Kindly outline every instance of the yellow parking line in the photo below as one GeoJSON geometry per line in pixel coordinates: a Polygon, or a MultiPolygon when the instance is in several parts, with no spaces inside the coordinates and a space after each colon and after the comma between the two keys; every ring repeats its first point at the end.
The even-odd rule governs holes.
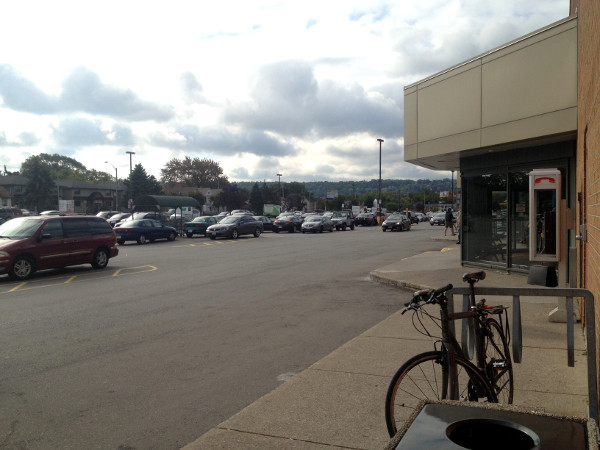
{"type": "Polygon", "coordinates": [[[23,282],[19,284],[13,288],[8,291],[9,292],[13,292],[19,289],[29,283],[26,282],[23,282]]]}
{"type": "Polygon", "coordinates": [[[68,284],[70,283],[78,277],[79,276],[72,276],[66,280],[63,284],[68,284]]]}

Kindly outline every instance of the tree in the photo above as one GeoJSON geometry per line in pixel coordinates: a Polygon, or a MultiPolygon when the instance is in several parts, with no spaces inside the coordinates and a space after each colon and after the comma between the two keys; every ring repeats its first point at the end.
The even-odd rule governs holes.
{"type": "Polygon", "coordinates": [[[225,188],[223,189],[215,200],[214,205],[220,208],[225,208],[226,210],[243,209],[248,199],[248,191],[244,189],[240,189],[236,183],[230,183],[232,184],[227,184],[225,188]]]}
{"type": "Polygon", "coordinates": [[[28,179],[25,188],[24,199],[27,207],[39,212],[46,209],[51,209],[56,204],[53,200],[53,193],[55,186],[50,170],[40,157],[32,156],[27,159],[21,166],[21,174],[28,179]]]}
{"type": "Polygon", "coordinates": [[[103,172],[99,172],[95,170],[89,170],[82,164],[72,158],[57,154],[51,154],[41,153],[41,154],[29,157],[23,162],[21,172],[29,165],[34,158],[36,159],[36,164],[42,164],[48,168],[52,179],[70,179],[95,183],[104,183],[109,182],[114,178],[109,173],[103,172]]]}
{"type": "Polygon", "coordinates": [[[134,200],[139,196],[148,195],[158,195],[162,194],[162,187],[153,175],[148,176],[147,173],[141,164],[136,164],[128,179],[123,181],[124,184],[127,188],[127,198],[134,200]]]}
{"type": "Polygon", "coordinates": [[[223,176],[223,170],[216,161],[205,159],[193,158],[185,157],[182,161],[174,158],[167,162],[165,166],[161,171],[161,179],[164,184],[175,184],[180,183],[188,186],[199,187],[222,188],[227,181],[227,177],[223,176]]]}
{"type": "Polygon", "coordinates": [[[250,209],[256,214],[262,215],[263,209],[264,206],[263,197],[257,181],[252,188],[249,199],[250,209]]]}

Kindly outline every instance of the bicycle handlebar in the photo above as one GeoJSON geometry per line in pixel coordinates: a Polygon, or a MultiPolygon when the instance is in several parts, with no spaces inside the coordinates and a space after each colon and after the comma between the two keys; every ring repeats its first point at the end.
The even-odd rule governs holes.
{"type": "Polygon", "coordinates": [[[437,303],[439,297],[445,293],[453,288],[453,284],[447,284],[447,285],[437,289],[429,289],[421,290],[416,292],[411,300],[404,305],[406,309],[403,309],[401,314],[405,313],[409,310],[415,310],[419,308],[421,303],[429,304],[433,304],[437,303]]]}

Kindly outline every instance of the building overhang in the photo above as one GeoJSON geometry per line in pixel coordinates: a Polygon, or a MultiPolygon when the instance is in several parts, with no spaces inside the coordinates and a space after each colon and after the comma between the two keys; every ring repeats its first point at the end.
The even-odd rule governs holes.
{"type": "Polygon", "coordinates": [[[405,161],[434,170],[459,170],[461,157],[528,147],[574,139],[577,131],[577,18],[572,16],[529,34],[479,56],[405,87],[404,94],[405,120],[404,156],[405,161]]]}

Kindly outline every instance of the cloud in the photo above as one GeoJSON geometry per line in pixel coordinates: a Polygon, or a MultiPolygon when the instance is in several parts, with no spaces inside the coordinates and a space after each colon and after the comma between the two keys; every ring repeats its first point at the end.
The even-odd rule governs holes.
{"type": "Polygon", "coordinates": [[[18,135],[18,140],[14,141],[8,140],[4,132],[0,132],[0,147],[26,147],[33,146],[39,143],[40,139],[33,133],[27,132],[23,132],[18,135]]]}
{"type": "Polygon", "coordinates": [[[107,145],[121,145],[125,146],[133,144],[134,140],[132,130],[127,126],[116,124],[109,128],[104,127],[101,121],[97,119],[93,120],[81,117],[69,117],[61,120],[58,125],[52,128],[52,135],[56,143],[62,147],[74,148],[90,146],[107,145]]]}
{"type": "Polygon", "coordinates": [[[170,106],[162,105],[140,99],[132,90],[120,88],[102,83],[99,76],[86,68],[76,68],[62,83],[63,91],[59,97],[47,95],[11,66],[3,63],[0,67],[0,95],[3,100],[4,107],[17,111],[26,112],[39,115],[69,112],[82,112],[126,119],[132,121],[150,121],[163,122],[174,117],[174,111],[170,106]]]}
{"type": "Polygon", "coordinates": [[[247,153],[262,156],[288,156],[297,154],[298,150],[291,144],[264,132],[253,130],[243,130],[235,131],[222,126],[200,127],[190,124],[186,124],[174,128],[166,132],[155,132],[149,140],[150,145],[177,150],[183,150],[188,154],[210,154],[215,153],[221,156],[230,156],[247,153]]]}
{"type": "Polygon", "coordinates": [[[402,111],[400,105],[395,100],[391,100],[376,92],[368,92],[356,82],[347,86],[332,80],[317,81],[313,67],[307,62],[295,60],[275,63],[262,67],[256,76],[251,93],[252,102],[244,104],[234,104],[224,113],[224,119],[227,123],[255,129],[263,129],[275,133],[300,137],[314,136],[318,138],[342,136],[363,132],[389,136],[400,136],[402,132],[402,111]]]}
{"type": "Polygon", "coordinates": [[[30,81],[24,77],[10,65],[6,64],[0,64],[0,95],[3,100],[4,106],[17,111],[28,112],[39,114],[50,114],[56,112],[58,108],[58,103],[56,98],[45,94],[30,81]]]}
{"type": "Polygon", "coordinates": [[[189,72],[183,72],[180,77],[180,83],[182,95],[185,103],[205,103],[206,101],[203,90],[203,88],[201,84],[193,73],[189,72]]]}
{"type": "Polygon", "coordinates": [[[63,83],[63,92],[60,100],[62,109],[69,111],[79,111],[127,119],[133,121],[143,121],[150,120],[160,122],[167,121],[175,115],[171,107],[142,100],[131,89],[124,89],[102,83],[99,76],[88,69],[80,67],[74,70],[63,83]]]}

